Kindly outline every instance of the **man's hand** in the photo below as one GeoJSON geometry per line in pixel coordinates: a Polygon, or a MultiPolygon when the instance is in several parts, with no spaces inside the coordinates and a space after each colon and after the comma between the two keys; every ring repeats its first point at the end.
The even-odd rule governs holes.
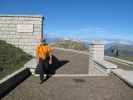
{"type": "Polygon", "coordinates": [[[39,64],[39,58],[36,58],[36,63],[39,64]]]}
{"type": "Polygon", "coordinates": [[[50,64],[52,64],[52,54],[50,53],[49,65],[50,64]]]}
{"type": "Polygon", "coordinates": [[[49,60],[49,64],[52,64],[52,60],[49,60]]]}

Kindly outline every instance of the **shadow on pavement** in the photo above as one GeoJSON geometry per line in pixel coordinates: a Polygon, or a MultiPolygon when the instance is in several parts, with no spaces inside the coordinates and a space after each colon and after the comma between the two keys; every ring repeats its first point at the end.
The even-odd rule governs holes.
{"type": "Polygon", "coordinates": [[[66,64],[70,62],[67,60],[60,60],[55,56],[53,54],[52,59],[53,57],[53,64],[49,65],[48,70],[49,71],[44,74],[47,74],[46,77],[47,78],[43,81],[47,81],[51,76],[52,78],[52,75],[56,74],[56,72],[59,68],[64,67],[62,66],[66,64]]]}
{"type": "Polygon", "coordinates": [[[49,66],[50,75],[51,74],[55,74],[56,70],[60,68],[61,66],[62,68],[64,64],[65,66],[65,64],[70,62],[67,60],[58,60],[58,58],[54,56],[53,57],[53,64],[49,66]]]}
{"type": "Polygon", "coordinates": [[[1,84],[0,83],[0,100],[1,100],[1,98],[3,98],[5,96],[11,91],[24,81],[24,80],[32,74],[30,73],[29,69],[25,69],[25,70],[17,74],[6,81],[1,84]]]}

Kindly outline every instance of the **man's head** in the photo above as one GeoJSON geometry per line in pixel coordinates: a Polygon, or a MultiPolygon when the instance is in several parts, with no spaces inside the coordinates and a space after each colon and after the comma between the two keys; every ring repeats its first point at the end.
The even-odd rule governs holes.
{"type": "Polygon", "coordinates": [[[41,43],[42,39],[43,40],[41,36],[40,35],[36,35],[35,38],[38,43],[41,43]]]}
{"type": "Polygon", "coordinates": [[[39,43],[45,45],[47,45],[45,38],[44,40],[42,36],[38,35],[36,35],[35,38],[38,42],[39,43]]]}
{"type": "Polygon", "coordinates": [[[41,40],[41,44],[46,45],[47,45],[46,41],[47,40],[43,39],[41,40]]]}

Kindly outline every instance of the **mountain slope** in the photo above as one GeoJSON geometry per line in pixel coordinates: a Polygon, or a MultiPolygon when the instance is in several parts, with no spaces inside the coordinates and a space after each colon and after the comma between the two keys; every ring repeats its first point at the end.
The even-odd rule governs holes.
{"type": "Polygon", "coordinates": [[[131,60],[132,62],[133,58],[133,46],[132,45],[118,44],[114,43],[116,44],[109,44],[105,50],[105,55],[116,57],[128,60],[131,60]],[[110,45],[110,46],[109,47],[109,45],[110,45]]]}

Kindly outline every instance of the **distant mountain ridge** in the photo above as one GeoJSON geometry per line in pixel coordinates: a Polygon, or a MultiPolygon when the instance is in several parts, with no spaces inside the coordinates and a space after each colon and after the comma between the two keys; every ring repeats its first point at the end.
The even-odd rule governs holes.
{"type": "Polygon", "coordinates": [[[116,43],[111,43],[113,44],[108,44],[104,47],[106,47],[105,50],[105,55],[119,57],[133,57],[133,45],[129,45],[116,43]]]}
{"type": "MultiPolygon", "coordinates": [[[[124,41],[124,40],[108,40],[108,39],[105,39],[103,40],[105,42],[105,55],[108,55],[108,56],[118,56],[118,57],[133,57],[133,42],[132,41],[124,41]],[[117,53],[118,52],[118,53],[117,53]],[[118,55],[117,55],[118,54],[118,55]]],[[[68,42],[67,42],[67,45],[70,45],[73,44],[75,42],[76,44],[79,43],[80,44],[80,43],[84,43],[85,48],[89,48],[90,45],[89,45],[91,42],[88,40],[83,41],[83,40],[75,40],[73,39],[71,40],[71,39],[67,39],[67,41],[71,41],[71,43],[68,44],[68,42]],[[76,42],[75,41],[76,41],[76,42]],[[72,42],[73,42],[73,43],[72,42]]],[[[48,38],[46,40],[48,43],[52,43],[52,42],[54,43],[58,41],[66,41],[65,39],[62,39],[62,38],[48,38]]]]}
{"type": "MultiPolygon", "coordinates": [[[[93,39],[95,40],[99,40],[105,44],[105,45],[108,44],[120,44],[129,45],[133,45],[133,41],[129,40],[115,39],[93,39]]],[[[79,39],[73,38],[60,38],[54,37],[56,38],[52,37],[47,37],[46,40],[48,43],[55,42],[59,40],[68,40],[80,42],[85,42],[83,43],[89,44],[94,40],[92,39],[81,39],[77,38],[79,39]]]]}

